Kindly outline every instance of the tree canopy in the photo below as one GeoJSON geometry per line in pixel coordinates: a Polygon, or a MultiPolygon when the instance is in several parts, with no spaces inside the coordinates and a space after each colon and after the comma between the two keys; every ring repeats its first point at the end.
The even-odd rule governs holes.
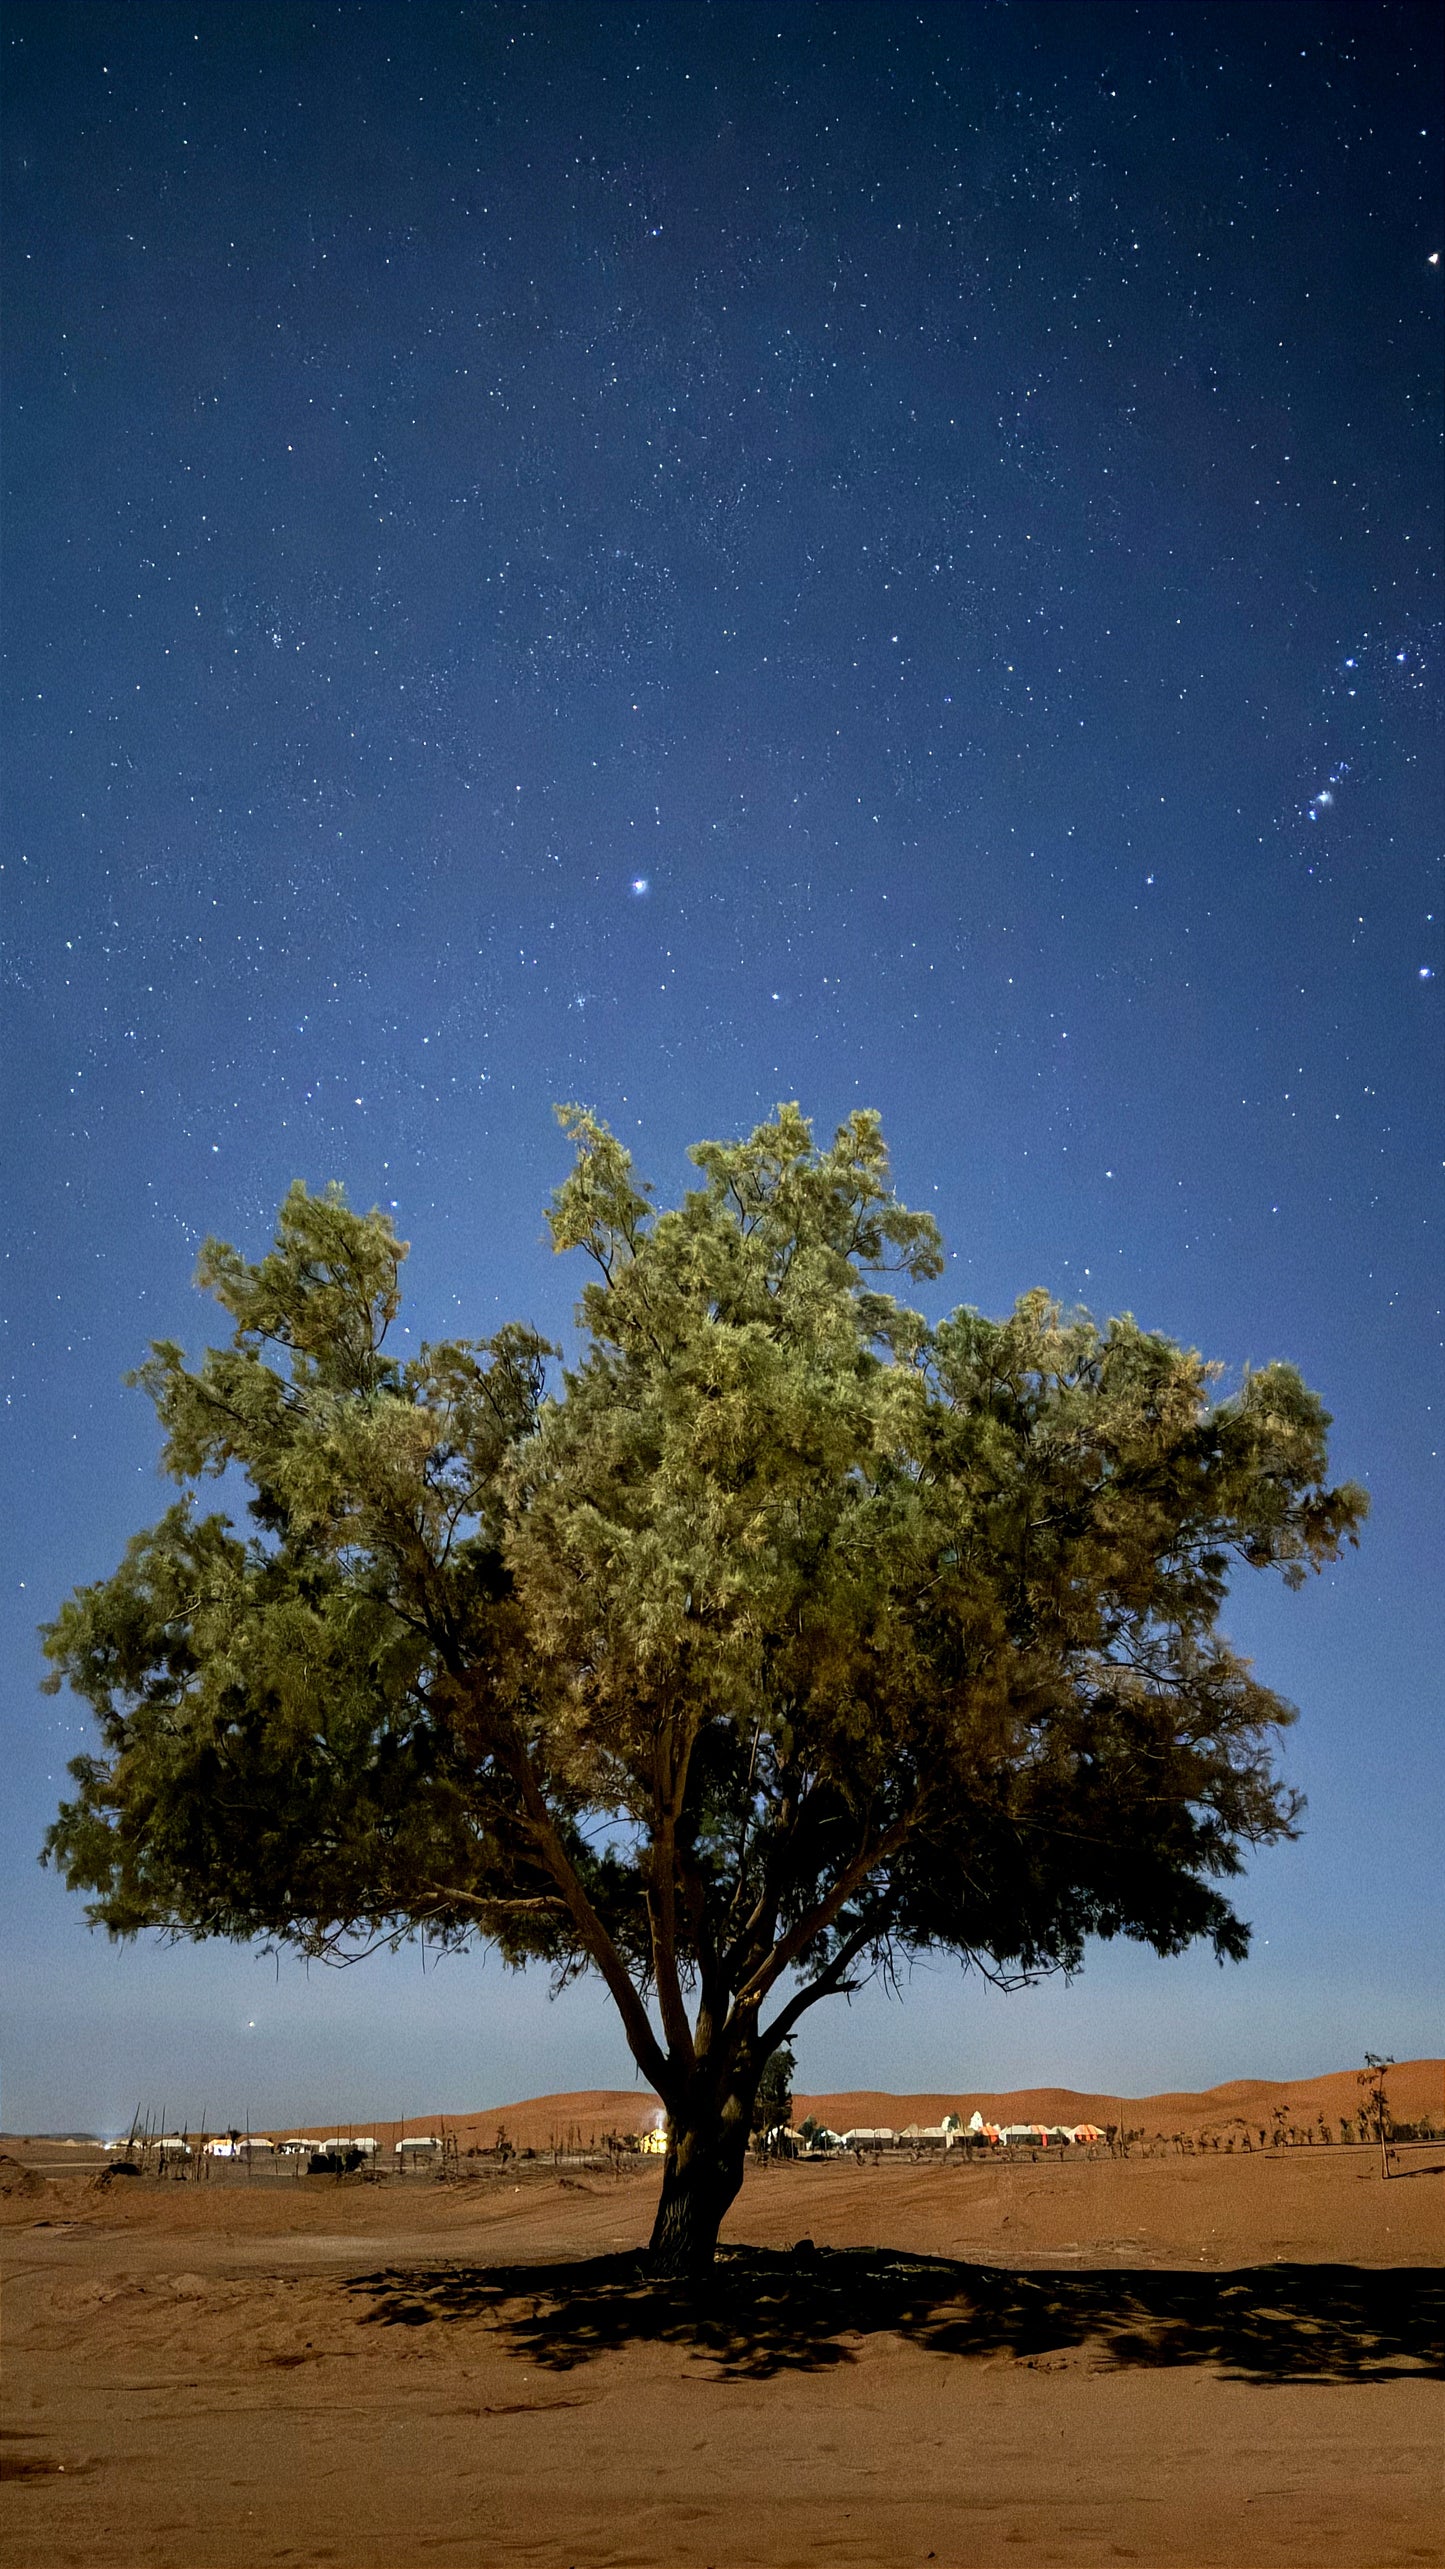
{"type": "Polygon", "coordinates": [[[854,1113],[826,1149],[791,1105],[745,1140],[694,1147],[699,1183],[659,1212],[621,1144],[586,1110],[561,1110],[575,1158],[548,1215],[555,1247],[591,1260],[571,1364],[528,1327],[390,1353],[405,1249],[384,1215],[294,1185],[261,1261],[208,1242],[197,1275],[230,1319],[230,1338],[194,1366],[168,1341],[140,1369],[182,1497],[45,1630],[52,1669],[94,1707],[101,1751],[81,1758],[46,1849],[107,1930],[266,1939],[320,1955],[411,1930],[603,1980],[670,2125],[655,2251],[662,2265],[704,2264],[740,2174],[761,2067],[815,2003],[911,1956],[948,1950],[1004,1975],[1078,1966],[1088,1936],[1131,1936],[1169,1956],[1199,1937],[1239,1958],[1249,1938],[1226,1893],[1247,1848],[1294,1832],[1298,1803],[1274,1770],[1276,1732],[1293,1717],[1216,1628],[1232,1570],[1276,1568],[1292,1586],[1356,1538],[1364,1492],[1327,1484],[1326,1412],[1288,1364],[1268,1364],[1221,1397],[1218,1368],[1124,1316],[1103,1325],[1034,1291],[999,1321],[964,1308],[930,1324],[891,1288],[942,1274],[937,1226],[895,1198],[878,1118],[854,1113]],[[207,1479],[249,1484],[249,1526],[197,1504],[207,1479]]]}

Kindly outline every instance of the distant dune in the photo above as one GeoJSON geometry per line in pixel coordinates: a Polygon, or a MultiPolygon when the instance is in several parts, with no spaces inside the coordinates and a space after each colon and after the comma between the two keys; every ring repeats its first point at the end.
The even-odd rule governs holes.
{"type": "MultiPolygon", "coordinates": [[[[965,2121],[976,2107],[988,2121],[1121,2124],[1150,2136],[1268,2128],[1273,2110],[1283,2107],[1289,2121],[1302,2128],[1324,2116],[1334,2139],[1341,2116],[1353,2116],[1361,2102],[1355,2070],[1344,2070],[1292,2081],[1232,2081],[1206,2091],[1166,2092],[1135,2098],[1054,2086],[998,2093],[896,2095],[881,2091],[855,2091],[795,2099],[795,2121],[808,2112],[839,2131],[852,2124],[879,2125],[937,2124],[946,2113],[960,2113],[965,2121]]],[[[1428,2114],[1445,2120],[1445,2059],[1426,2059],[1394,2064],[1388,2074],[1388,2098],[1396,2119],[1414,2121],[1428,2114]]]]}
{"type": "MultiPolygon", "coordinates": [[[[1347,2069],[1291,2081],[1236,2080],[1202,2092],[1166,2092],[1137,2098],[1054,2086],[1004,2092],[973,2090],[900,2094],[871,2090],[796,2095],[794,2122],[809,2114],[840,2132],[854,2125],[936,2125],[950,2112],[966,2121],[976,2107],[988,2121],[1120,2123],[1147,2136],[1268,2131],[1276,2107],[1300,2129],[1325,2119],[1331,2139],[1338,2138],[1340,2117],[1353,2117],[1360,2104],[1356,2070],[1347,2069]]],[[[607,2133],[638,2134],[655,2122],[659,2102],[649,2091],[636,2087],[568,2092],[505,2103],[456,2115],[422,2115],[339,2127],[374,2133],[385,2149],[401,2134],[454,2133],[461,2147],[491,2147],[501,2130],[516,2147],[541,2150],[600,2141],[607,2133]]],[[[1388,2073],[1390,2103],[1397,2120],[1445,2119],[1445,2058],[1397,2062],[1388,2073]]],[[[315,2122],[305,2127],[312,2137],[324,2137],[339,2126],[315,2122]]],[[[266,2126],[277,2137],[288,2127],[266,2126]]]]}

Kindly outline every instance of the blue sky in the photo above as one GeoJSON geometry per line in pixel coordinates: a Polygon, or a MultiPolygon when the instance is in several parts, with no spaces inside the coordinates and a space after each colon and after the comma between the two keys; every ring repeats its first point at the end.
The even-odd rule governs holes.
{"type": "Polygon", "coordinates": [[[1003,2000],[944,1971],[809,2021],[803,2083],[993,2088],[1044,2077],[1135,2091],[1438,2050],[1441,1037],[1439,337],[1442,239],[1433,20],[1423,9],[1061,7],[572,9],[99,5],[65,13],[15,0],[6,25],[5,961],[4,1632],[5,2122],[124,2121],[138,2098],[269,2119],[472,2103],[631,2076],[607,2006],[471,1963],[282,1973],[247,1953],[98,1945],[34,1855],[85,1727],[76,1705],[39,1700],[35,1625],[163,1505],[149,1413],[119,1379],[154,1334],[204,1339],[190,1269],[208,1230],[257,1251],[292,1176],[396,1207],[417,1337],[526,1317],[561,1335],[580,1280],[544,1248],[541,1211],[565,1164],[551,1100],[590,1100],[670,1191],[691,1139],[742,1130],[786,1096],[828,1125],[859,1102],[882,1109],[902,1196],[937,1213],[952,1256],[939,1297],[999,1310],[1036,1282],[1244,1363],[1291,1357],[1335,1413],[1334,1458],[1374,1499],[1364,1548],[1295,1598],[1246,1582],[1226,1622],[1302,1714],[1286,1763],[1310,1798],[1305,1838],[1254,1866],[1248,1965],[1093,1954],[1081,1981],[1003,2000]]]}

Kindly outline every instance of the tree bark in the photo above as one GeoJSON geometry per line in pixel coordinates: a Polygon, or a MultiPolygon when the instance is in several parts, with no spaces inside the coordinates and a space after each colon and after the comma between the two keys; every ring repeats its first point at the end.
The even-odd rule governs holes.
{"type": "Polygon", "coordinates": [[[701,2100],[669,2118],[668,2145],[661,2190],[649,2248],[649,2270],[659,2278],[697,2279],[712,2269],[721,2220],[742,2188],[750,2128],[752,2099],[733,2092],[718,2105],[701,2100]]]}

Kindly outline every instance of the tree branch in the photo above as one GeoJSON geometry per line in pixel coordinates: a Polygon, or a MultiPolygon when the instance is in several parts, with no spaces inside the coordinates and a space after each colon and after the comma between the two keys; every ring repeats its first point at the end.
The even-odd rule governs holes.
{"type": "Polygon", "coordinates": [[[784,1936],[735,1997],[734,2012],[749,2011],[760,2003],[779,1976],[832,1923],[862,1881],[904,1843],[917,1817],[916,1808],[893,1823],[871,1846],[865,1845],[842,1872],[832,1890],[784,1936]]]}
{"type": "Polygon", "coordinates": [[[808,1984],[785,2005],[767,2029],[760,2031],[758,2039],[759,2055],[765,2059],[789,2036],[806,2011],[825,1997],[837,1995],[859,1984],[847,1982],[846,1974],[850,1966],[878,1932],[876,1924],[859,1929],[838,1951],[816,1980],[808,1984]]]}
{"type": "MultiPolygon", "coordinates": [[[[690,2060],[693,2053],[693,2030],[686,2011],[678,1970],[676,1934],[676,1826],[685,1793],[691,1743],[685,1741],[675,1766],[660,1737],[655,1750],[653,1784],[654,1820],[652,1879],[648,1896],[655,1983],[665,2036],[674,2055],[690,2060]]],[[[665,1736],[670,1737],[672,1725],[668,1722],[665,1736]]]]}
{"type": "MultiPolygon", "coordinates": [[[[775,1824],[768,1835],[763,1857],[761,1882],[752,1910],[724,1949],[724,1966],[730,1971],[739,1965],[744,1957],[755,1951],[760,1930],[770,1935],[780,1897],[784,1854],[792,1841],[813,1798],[813,1789],[805,1783],[800,1794],[787,1779],[790,1760],[780,1761],[776,1778],[783,1787],[775,1824]]],[[[734,1914],[745,1883],[740,1846],[738,1862],[738,1878],[729,1914],[734,1914]]]]}
{"type": "Polygon", "coordinates": [[[645,2006],[612,1939],[585,1892],[543,1796],[524,1743],[513,1733],[514,1769],[525,1807],[528,1826],[546,1867],[556,1881],[582,1941],[617,2005],[636,2064],[665,2100],[675,2083],[669,2075],[668,2059],[654,2034],[645,2006]]]}

